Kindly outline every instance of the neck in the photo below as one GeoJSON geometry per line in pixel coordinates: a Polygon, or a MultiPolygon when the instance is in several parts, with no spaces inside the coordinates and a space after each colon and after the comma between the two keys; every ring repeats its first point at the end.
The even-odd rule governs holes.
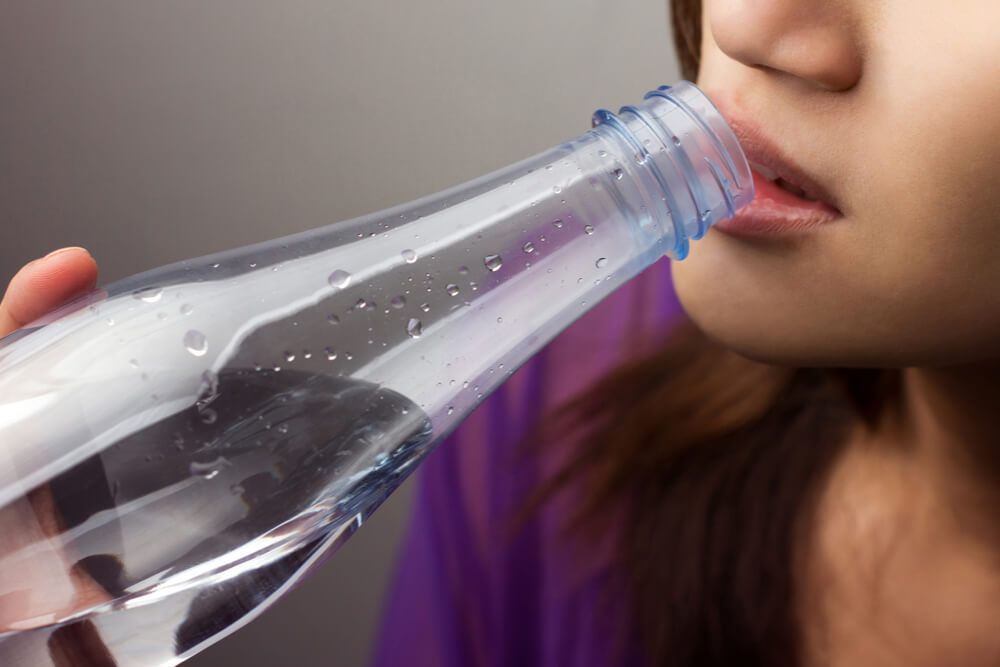
{"type": "Polygon", "coordinates": [[[997,432],[1000,408],[1000,362],[994,362],[939,368],[908,368],[903,371],[903,391],[901,408],[898,414],[898,424],[910,442],[921,444],[929,449],[946,451],[958,460],[963,460],[981,467],[981,472],[1000,472],[1000,437],[997,432]]]}
{"type": "Polygon", "coordinates": [[[1000,418],[1000,361],[941,368],[906,368],[902,370],[900,399],[895,409],[889,412],[878,432],[873,434],[874,439],[900,445],[922,472],[920,476],[935,487],[969,526],[978,525],[1000,540],[1000,524],[993,509],[1000,500],[1000,436],[997,432],[1000,418]]]}

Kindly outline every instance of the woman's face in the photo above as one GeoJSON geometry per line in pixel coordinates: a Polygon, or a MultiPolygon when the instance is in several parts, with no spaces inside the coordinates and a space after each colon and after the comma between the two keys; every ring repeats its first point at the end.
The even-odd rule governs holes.
{"type": "Polygon", "coordinates": [[[935,366],[1000,358],[1000,1],[958,0],[928,4],[902,0],[706,0],[699,84],[726,114],[751,119],[775,145],[829,193],[842,217],[800,232],[756,237],[714,229],[691,247],[690,257],[672,267],[677,293],[689,315],[710,336],[746,356],[767,362],[811,366],[935,366]]]}

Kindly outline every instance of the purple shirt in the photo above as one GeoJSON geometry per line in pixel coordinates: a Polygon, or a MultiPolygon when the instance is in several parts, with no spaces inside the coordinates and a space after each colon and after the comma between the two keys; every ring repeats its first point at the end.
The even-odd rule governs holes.
{"type": "Polygon", "coordinates": [[[516,457],[515,445],[546,411],[561,403],[625,359],[662,339],[671,322],[682,314],[670,281],[670,262],[663,258],[575,322],[525,365],[470,415],[421,465],[409,529],[386,602],[373,667],[605,667],[610,664],[641,665],[633,645],[624,661],[611,657],[614,620],[624,618],[626,596],[612,597],[612,610],[599,608],[600,587],[607,570],[607,548],[579,549],[579,543],[560,539],[560,529],[580,489],[562,491],[515,534],[504,533],[511,516],[559,461],[558,446],[527,459],[516,457]]]}

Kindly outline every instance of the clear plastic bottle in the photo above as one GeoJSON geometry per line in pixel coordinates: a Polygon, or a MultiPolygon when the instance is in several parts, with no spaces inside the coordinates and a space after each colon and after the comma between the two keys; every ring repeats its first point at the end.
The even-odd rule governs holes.
{"type": "Polygon", "coordinates": [[[255,617],[351,534],[428,452],[509,375],[571,322],[664,254],[682,260],[690,242],[753,198],[752,178],[738,142],[715,107],[693,84],[685,82],[648,93],[640,105],[594,113],[594,126],[582,136],[499,171],[415,202],[319,229],[155,269],[106,286],[0,341],[0,531],[17,538],[0,541],[0,664],[60,665],[54,654],[104,656],[120,666],[174,665],[255,617]]]}

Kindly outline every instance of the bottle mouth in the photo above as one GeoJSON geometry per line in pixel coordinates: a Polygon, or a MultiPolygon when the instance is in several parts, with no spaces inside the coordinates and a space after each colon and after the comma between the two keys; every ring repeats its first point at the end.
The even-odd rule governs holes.
{"type": "MultiPolygon", "coordinates": [[[[725,166],[721,173],[732,180],[720,184],[732,204],[731,214],[750,203],[754,196],[754,187],[751,168],[740,143],[734,131],[718,108],[704,92],[694,84],[688,81],[682,81],[674,86],[660,86],[657,90],[646,93],[645,100],[656,97],[672,102],[685,110],[693,121],[704,132],[703,137],[711,140],[717,152],[719,166],[725,166]]],[[[716,160],[716,156],[707,151],[705,156],[706,160],[716,160]]]]}
{"type": "Polygon", "coordinates": [[[675,245],[666,253],[677,261],[687,256],[689,240],[698,240],[718,221],[732,217],[738,210],[753,201],[754,187],[750,166],[734,132],[713,102],[692,82],[682,81],[672,86],[665,85],[647,93],[639,105],[622,107],[617,115],[602,109],[594,113],[594,125],[607,124],[616,128],[631,145],[641,164],[646,164],[655,188],[661,193],[666,214],[674,225],[675,245]]]}

